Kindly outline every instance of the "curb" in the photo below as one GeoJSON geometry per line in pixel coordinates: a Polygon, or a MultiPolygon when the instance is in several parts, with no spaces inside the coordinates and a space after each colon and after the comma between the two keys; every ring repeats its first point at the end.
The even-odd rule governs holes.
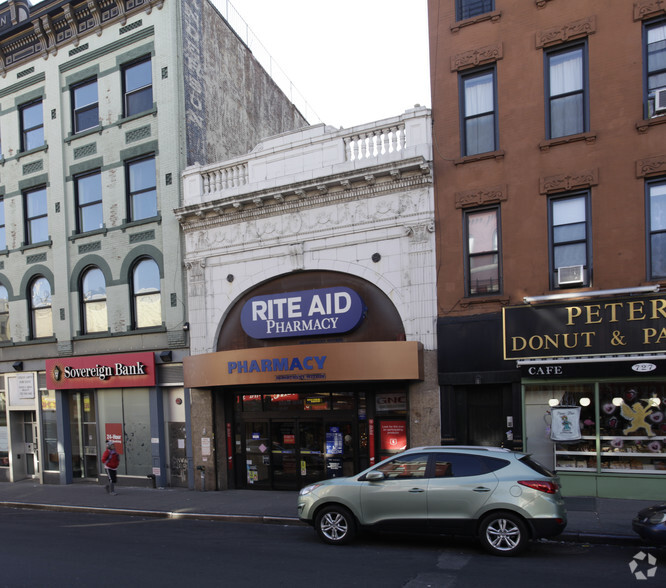
{"type": "Polygon", "coordinates": [[[285,517],[266,515],[242,515],[199,513],[174,511],[161,511],[137,509],[102,507],[95,507],[71,505],[46,504],[15,502],[5,502],[0,502],[0,507],[37,510],[102,514],[111,514],[172,519],[212,520],[226,522],[271,524],[279,525],[307,526],[307,524],[294,517],[285,517]]]}
{"type": "Polygon", "coordinates": [[[565,533],[550,539],[554,541],[562,541],[580,543],[600,544],[619,545],[634,545],[639,546],[645,543],[637,536],[618,535],[612,534],[588,533],[583,532],[573,533],[565,533]]]}

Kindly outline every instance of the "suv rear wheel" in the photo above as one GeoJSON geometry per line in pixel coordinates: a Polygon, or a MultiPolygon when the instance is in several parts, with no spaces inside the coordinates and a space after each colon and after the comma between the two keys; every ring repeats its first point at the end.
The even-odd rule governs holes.
{"type": "Polygon", "coordinates": [[[321,540],[329,544],[346,544],[350,542],[356,534],[356,524],[353,516],[349,510],[341,506],[333,505],[324,508],[318,513],[315,519],[315,528],[321,540]]]}
{"type": "Polygon", "coordinates": [[[484,548],[492,554],[502,556],[513,556],[523,552],[527,548],[529,539],[527,528],[523,520],[519,516],[506,512],[497,512],[489,515],[482,520],[479,531],[479,538],[484,548]]]}

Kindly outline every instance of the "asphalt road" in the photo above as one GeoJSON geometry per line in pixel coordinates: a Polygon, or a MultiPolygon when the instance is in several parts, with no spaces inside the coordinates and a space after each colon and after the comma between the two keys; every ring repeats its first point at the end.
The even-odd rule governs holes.
{"type": "Polygon", "coordinates": [[[317,540],[312,529],[306,527],[147,518],[123,516],[9,509],[0,509],[0,586],[17,587],[198,586],[321,588],[354,586],[390,588],[406,587],[410,588],[441,587],[466,588],[479,586],[560,588],[595,587],[614,588],[663,586],[666,579],[666,550],[651,549],[644,552],[657,560],[650,565],[647,557],[634,566],[634,572],[645,571],[647,580],[637,581],[629,565],[638,551],[636,547],[590,545],[554,542],[539,542],[520,558],[501,558],[485,554],[474,542],[467,540],[376,535],[364,535],[350,546],[328,547],[317,540]]]}

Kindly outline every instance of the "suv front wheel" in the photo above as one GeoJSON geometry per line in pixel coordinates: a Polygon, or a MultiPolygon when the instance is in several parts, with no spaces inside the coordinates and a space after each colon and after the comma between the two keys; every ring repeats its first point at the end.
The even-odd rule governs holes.
{"type": "Polygon", "coordinates": [[[512,556],[520,554],[527,548],[529,539],[527,528],[523,520],[519,516],[506,512],[497,512],[489,515],[482,520],[479,531],[479,538],[484,548],[492,554],[502,556],[512,556]]]}
{"type": "Polygon", "coordinates": [[[356,533],[356,524],[353,515],[349,510],[341,506],[333,505],[324,508],[318,513],[315,519],[315,528],[321,540],[329,544],[336,544],[340,545],[349,543],[354,537],[356,533]]]}

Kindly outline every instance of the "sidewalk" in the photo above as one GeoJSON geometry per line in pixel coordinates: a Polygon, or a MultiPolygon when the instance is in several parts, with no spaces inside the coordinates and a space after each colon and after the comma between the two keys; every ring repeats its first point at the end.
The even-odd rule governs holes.
{"type": "MultiPolygon", "coordinates": [[[[117,486],[118,496],[109,496],[102,486],[92,483],[78,483],[67,485],[41,485],[31,480],[14,483],[0,483],[0,507],[29,508],[70,511],[111,512],[122,514],[171,518],[192,518],[242,522],[266,523],[292,525],[301,524],[296,515],[297,491],[230,490],[205,492],[176,488],[160,489],[117,486]]],[[[631,521],[639,510],[656,502],[638,500],[585,497],[565,498],[568,511],[568,524],[565,532],[556,539],[568,541],[641,545],[641,540],[631,529],[631,521]]]]}

